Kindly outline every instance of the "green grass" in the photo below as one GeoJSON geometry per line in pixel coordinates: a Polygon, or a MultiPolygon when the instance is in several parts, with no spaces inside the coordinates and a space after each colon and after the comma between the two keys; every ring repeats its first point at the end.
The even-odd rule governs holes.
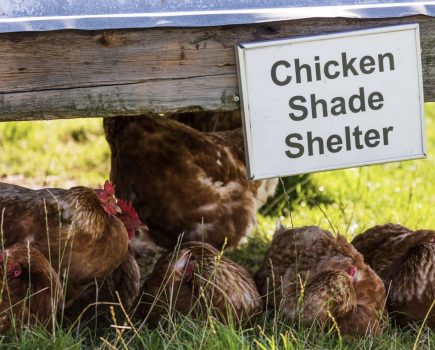
{"type": "MultiPolygon", "coordinates": [[[[350,237],[377,223],[396,222],[413,228],[424,227],[435,227],[435,217],[434,213],[435,199],[435,104],[425,104],[428,158],[422,160],[408,161],[319,173],[312,176],[320,191],[333,200],[333,203],[322,208],[331,222],[334,229],[350,237]]],[[[310,208],[305,201],[292,211],[294,225],[315,224],[325,227],[330,227],[328,220],[319,208],[310,208]]]]}
{"type": "MultiPolygon", "coordinates": [[[[285,224],[294,226],[315,225],[342,233],[350,239],[372,225],[390,222],[400,223],[411,228],[435,228],[435,104],[425,104],[428,159],[372,166],[313,174],[310,178],[309,191],[306,186],[295,186],[298,199],[291,207],[287,205],[285,224]]],[[[118,332],[111,328],[107,330],[99,329],[97,336],[92,329],[58,329],[54,336],[39,330],[29,330],[20,336],[0,337],[0,348],[33,349],[76,349],[85,347],[155,349],[286,349],[430,349],[435,347],[435,333],[425,327],[419,332],[418,326],[410,330],[397,329],[391,326],[379,337],[358,340],[338,337],[335,332],[321,332],[314,327],[304,328],[289,324],[275,315],[262,315],[251,324],[243,327],[225,326],[213,320],[204,323],[194,322],[188,319],[177,325],[169,321],[154,332],[145,328],[139,329],[137,333],[132,330],[118,332]]],[[[97,119],[39,122],[0,123],[0,176],[7,180],[36,186],[47,185],[67,186],[77,183],[92,186],[102,183],[109,175],[109,151],[102,132],[101,120],[97,119]]],[[[259,227],[239,250],[227,252],[229,256],[248,268],[251,272],[255,270],[273,233],[276,217],[259,216],[259,227]]]]}
{"type": "Polygon", "coordinates": [[[0,151],[1,155],[0,172],[0,178],[15,182],[26,183],[36,186],[56,186],[60,185],[68,187],[78,183],[87,186],[96,186],[103,183],[109,177],[110,165],[110,151],[102,131],[102,119],[93,118],[93,119],[24,122],[12,122],[0,123],[0,151]]]}

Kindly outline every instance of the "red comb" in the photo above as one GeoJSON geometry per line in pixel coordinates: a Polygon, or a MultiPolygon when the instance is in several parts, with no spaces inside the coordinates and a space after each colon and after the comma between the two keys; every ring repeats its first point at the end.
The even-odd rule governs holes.
{"type": "Polygon", "coordinates": [[[130,201],[121,199],[117,200],[117,206],[121,209],[122,213],[120,217],[119,217],[123,222],[127,230],[128,235],[130,239],[135,236],[134,235],[137,227],[143,224],[142,223],[137,212],[130,201]]]}
{"type": "Polygon", "coordinates": [[[108,180],[106,180],[106,182],[104,184],[104,190],[107,194],[112,196],[115,195],[115,187],[113,183],[108,180]]]}
{"type": "Polygon", "coordinates": [[[117,202],[117,204],[123,213],[135,219],[139,220],[139,217],[137,212],[133,206],[133,204],[129,201],[123,199],[119,199],[117,202]]]}

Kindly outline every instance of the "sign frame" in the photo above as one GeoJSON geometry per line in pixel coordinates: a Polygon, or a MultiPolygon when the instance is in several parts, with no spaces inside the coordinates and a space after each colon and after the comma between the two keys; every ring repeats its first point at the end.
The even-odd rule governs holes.
{"type": "Polygon", "coordinates": [[[295,175],[350,168],[401,161],[425,158],[427,157],[425,122],[424,119],[424,99],[421,56],[421,51],[419,27],[418,23],[412,23],[401,25],[392,25],[359,30],[344,31],[319,35],[311,35],[263,41],[242,42],[235,45],[241,108],[243,133],[244,137],[245,154],[248,176],[251,180],[258,180],[270,178],[290,176],[295,175]],[[254,168],[255,160],[253,154],[253,150],[251,126],[251,117],[248,93],[246,62],[245,54],[247,50],[251,50],[265,47],[294,44],[300,43],[356,36],[360,36],[401,31],[408,31],[410,30],[414,31],[416,45],[415,50],[418,76],[419,116],[421,127],[421,153],[415,155],[394,157],[369,161],[356,162],[349,165],[338,166],[334,165],[328,166],[323,166],[307,171],[291,171],[279,174],[273,173],[258,176],[254,172],[254,168]]]}

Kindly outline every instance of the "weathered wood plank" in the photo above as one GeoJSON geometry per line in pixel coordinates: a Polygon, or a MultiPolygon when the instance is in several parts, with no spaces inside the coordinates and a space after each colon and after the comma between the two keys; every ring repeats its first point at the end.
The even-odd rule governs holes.
{"type": "Polygon", "coordinates": [[[157,113],[170,111],[174,112],[193,111],[198,110],[198,105],[207,110],[222,110],[224,106],[229,110],[238,109],[238,104],[231,101],[237,90],[237,78],[234,74],[220,76],[204,77],[195,77],[187,79],[172,79],[129,84],[110,87],[92,87],[67,89],[17,93],[0,96],[0,105],[3,114],[0,118],[4,120],[31,119],[45,119],[123,115],[135,115],[147,112],[153,112],[157,113]]]}
{"type": "Polygon", "coordinates": [[[33,119],[124,115],[134,115],[150,112],[164,112],[206,110],[233,110],[240,107],[231,98],[238,93],[234,47],[237,42],[278,38],[365,28],[391,24],[416,22],[420,23],[424,85],[426,101],[435,101],[435,18],[421,16],[404,18],[362,20],[338,18],[301,20],[240,26],[197,28],[163,28],[90,32],[82,31],[68,31],[29,33],[6,33],[0,35],[1,62],[0,67],[0,120],[33,119]]]}

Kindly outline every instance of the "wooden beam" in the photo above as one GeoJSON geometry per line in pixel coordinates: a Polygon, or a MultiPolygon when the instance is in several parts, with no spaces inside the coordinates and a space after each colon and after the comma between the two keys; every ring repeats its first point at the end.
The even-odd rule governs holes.
{"type": "Polygon", "coordinates": [[[369,19],[320,18],[250,25],[199,28],[163,28],[103,31],[70,31],[6,33],[0,34],[0,120],[23,120],[124,115],[137,115],[150,112],[158,113],[205,110],[226,111],[238,109],[240,105],[232,99],[238,92],[234,44],[243,41],[262,40],[366,28],[403,23],[420,23],[425,101],[435,101],[435,18],[423,16],[415,16],[405,18],[381,19],[369,19]]]}

